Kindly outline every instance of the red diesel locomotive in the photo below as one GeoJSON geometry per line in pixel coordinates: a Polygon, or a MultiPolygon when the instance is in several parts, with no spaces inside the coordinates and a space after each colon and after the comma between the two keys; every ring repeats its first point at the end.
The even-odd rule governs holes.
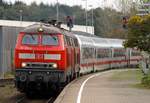
{"type": "Polygon", "coordinates": [[[80,53],[79,48],[78,42],[76,37],[67,31],[66,30],[57,28],[51,25],[37,24],[34,25],[30,26],[25,29],[19,34],[15,50],[15,73],[16,71],[15,77],[15,81],[17,89],[22,92],[27,92],[33,90],[37,91],[37,90],[48,89],[51,87],[56,87],[54,88],[61,87],[59,86],[68,82],[79,74],[80,53]]]}

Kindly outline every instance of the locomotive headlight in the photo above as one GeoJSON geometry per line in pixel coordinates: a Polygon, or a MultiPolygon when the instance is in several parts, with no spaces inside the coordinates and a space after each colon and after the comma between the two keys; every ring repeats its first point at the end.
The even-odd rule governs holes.
{"type": "Polygon", "coordinates": [[[38,32],[43,32],[44,30],[41,26],[39,29],[38,27],[38,32]]]}
{"type": "Polygon", "coordinates": [[[23,66],[21,67],[26,67],[28,65],[25,63],[20,64],[23,66]]]}
{"type": "Polygon", "coordinates": [[[53,64],[53,68],[57,68],[57,64],[53,64]]]}

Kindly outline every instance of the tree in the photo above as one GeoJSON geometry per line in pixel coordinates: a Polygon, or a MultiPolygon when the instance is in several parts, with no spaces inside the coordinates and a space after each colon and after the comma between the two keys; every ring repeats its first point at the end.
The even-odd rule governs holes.
{"type": "MultiPolygon", "coordinates": [[[[2,4],[3,3],[1,7],[0,5],[0,19],[16,20],[20,20],[21,15],[22,16],[24,21],[36,21],[45,20],[46,23],[46,21],[56,19],[56,5],[50,5],[42,3],[38,4],[35,3],[37,2],[33,2],[29,5],[26,5],[26,4],[20,1],[15,1],[17,2],[13,3],[4,2],[4,0],[1,0],[2,4]],[[21,10],[22,12],[19,11],[21,10]]],[[[103,37],[120,38],[124,38],[125,30],[122,29],[122,25],[121,21],[122,17],[121,13],[114,10],[110,8],[103,8],[105,9],[99,8],[95,8],[97,9],[93,9],[94,13],[94,21],[95,31],[95,35],[103,37]]],[[[85,17],[85,9],[84,9],[80,6],[72,6],[72,7],[65,5],[60,4],[59,7],[59,21],[66,23],[66,18],[67,16],[71,16],[73,19],[73,23],[76,25],[85,25],[86,18],[85,17]]],[[[91,16],[92,11],[90,10],[88,10],[88,17],[87,22],[88,20],[88,26],[91,26],[91,22],[92,14],[91,16]]]]}
{"type": "Polygon", "coordinates": [[[3,17],[4,12],[4,8],[0,6],[0,19],[4,18],[3,17]]]}
{"type": "MultiPolygon", "coordinates": [[[[116,6],[120,11],[121,9],[121,12],[125,15],[132,13],[131,12],[131,8],[133,10],[137,8],[140,3],[141,0],[118,0],[118,2],[116,2],[116,6]]],[[[134,10],[134,12],[135,12],[135,11],[134,10]]]]}
{"type": "Polygon", "coordinates": [[[2,6],[3,2],[3,0],[0,0],[0,6],[2,6]]]}
{"type": "Polygon", "coordinates": [[[123,30],[122,27],[122,16],[121,14],[123,13],[118,12],[115,10],[108,8],[103,9],[99,8],[98,8],[94,10],[94,19],[95,35],[103,37],[116,38],[125,38],[126,30],[123,30]]]}
{"type": "Polygon", "coordinates": [[[128,34],[127,39],[124,44],[126,46],[124,47],[129,47],[133,48],[134,47],[142,51],[146,51],[150,53],[150,15],[144,17],[134,16],[129,19],[128,26],[128,34]]]}
{"type": "Polygon", "coordinates": [[[141,0],[141,2],[146,3],[150,2],[150,0],[141,0]]]}

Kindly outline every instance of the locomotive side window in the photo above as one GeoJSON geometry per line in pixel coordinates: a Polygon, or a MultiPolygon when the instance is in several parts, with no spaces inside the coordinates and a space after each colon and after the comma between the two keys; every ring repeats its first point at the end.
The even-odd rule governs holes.
{"type": "Polygon", "coordinates": [[[30,45],[28,44],[33,45],[39,44],[38,43],[38,35],[26,34],[23,36],[22,43],[23,44],[25,44],[30,45]]]}
{"type": "Polygon", "coordinates": [[[49,35],[43,35],[42,38],[42,45],[58,45],[59,44],[58,41],[58,37],[57,36],[49,35]]]}

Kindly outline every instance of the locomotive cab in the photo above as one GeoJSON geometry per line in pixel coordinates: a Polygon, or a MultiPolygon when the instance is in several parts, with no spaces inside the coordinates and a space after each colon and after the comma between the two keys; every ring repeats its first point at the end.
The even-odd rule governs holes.
{"type": "Polygon", "coordinates": [[[32,68],[39,69],[43,68],[44,69],[64,69],[63,65],[61,63],[62,60],[64,62],[63,58],[60,57],[63,56],[63,43],[61,39],[62,39],[60,34],[34,34],[24,33],[20,33],[18,42],[16,46],[15,53],[15,63],[16,69],[28,69],[32,68]]]}

